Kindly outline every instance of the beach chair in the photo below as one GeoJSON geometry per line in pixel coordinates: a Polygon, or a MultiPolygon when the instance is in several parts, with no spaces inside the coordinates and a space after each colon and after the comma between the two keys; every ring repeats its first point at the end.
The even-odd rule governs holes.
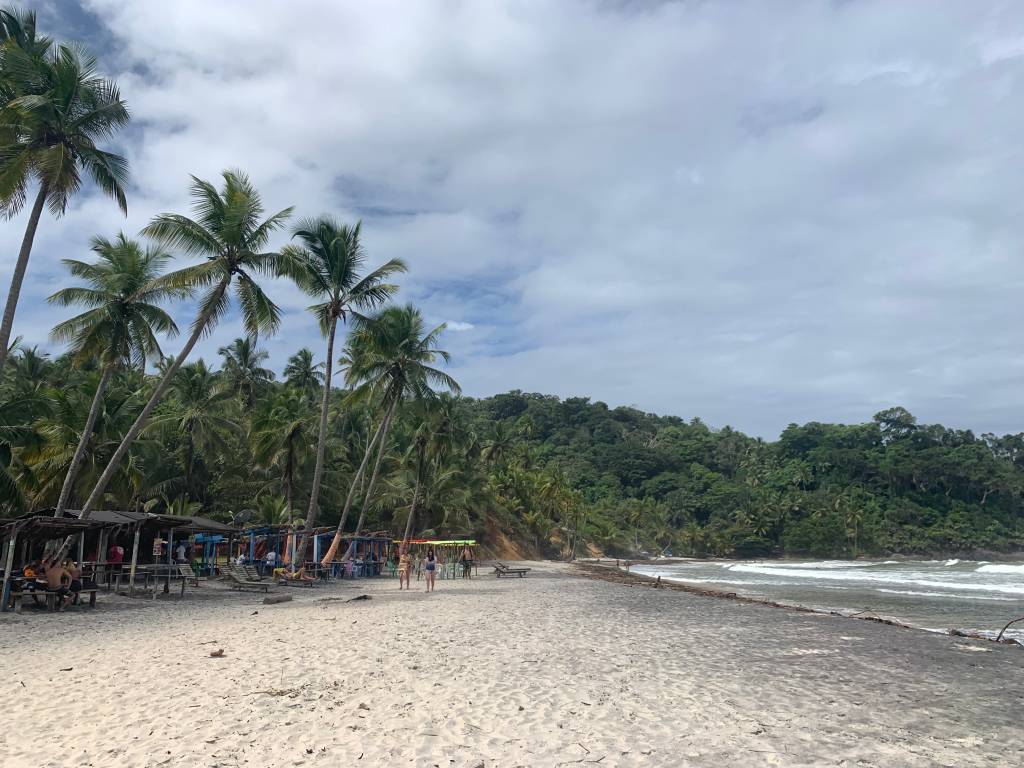
{"type": "Polygon", "coordinates": [[[190,565],[183,563],[179,563],[178,568],[184,583],[191,582],[195,587],[199,587],[200,577],[195,574],[190,565]]]}
{"type": "Polygon", "coordinates": [[[314,585],[314,580],[309,578],[303,579],[296,578],[291,576],[286,575],[277,580],[277,584],[281,586],[304,587],[308,587],[312,588],[314,585]]]}
{"type": "Polygon", "coordinates": [[[235,566],[235,567],[240,570],[246,579],[253,581],[261,581],[262,579],[258,570],[254,565],[245,564],[247,565],[235,566]]]}
{"type": "Polygon", "coordinates": [[[229,585],[232,589],[269,592],[269,588],[270,584],[266,581],[254,581],[249,579],[243,570],[236,566],[231,566],[226,571],[229,581],[229,585]]]}
{"type": "Polygon", "coordinates": [[[522,578],[532,569],[524,567],[516,568],[511,568],[504,564],[497,561],[494,565],[494,573],[498,579],[503,576],[519,576],[517,577],[522,578]]]}

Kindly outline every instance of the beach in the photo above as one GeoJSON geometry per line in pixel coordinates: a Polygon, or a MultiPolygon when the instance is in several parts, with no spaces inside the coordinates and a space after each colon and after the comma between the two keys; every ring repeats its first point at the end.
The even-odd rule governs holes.
{"type": "Polygon", "coordinates": [[[525,579],[496,579],[481,568],[479,579],[439,581],[436,593],[400,592],[392,579],[348,581],[313,589],[287,589],[293,601],[265,606],[258,594],[228,594],[208,583],[181,600],[111,598],[101,593],[97,610],[0,615],[0,657],[5,717],[0,733],[0,765],[15,766],[368,766],[755,766],[1012,766],[1024,762],[1024,735],[1018,721],[1024,698],[1024,652],[1021,648],[670,590],[595,580],[568,565],[531,562],[525,579]]]}

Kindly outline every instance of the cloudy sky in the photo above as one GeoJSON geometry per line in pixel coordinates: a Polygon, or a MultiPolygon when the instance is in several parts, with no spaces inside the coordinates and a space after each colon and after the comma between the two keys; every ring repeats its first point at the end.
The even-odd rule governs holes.
{"type": "MultiPolygon", "coordinates": [[[[576,0],[495,3],[319,0],[144,3],[125,0],[52,1],[39,9],[45,26],[60,36],[83,38],[119,82],[135,119],[119,140],[134,169],[127,220],[104,198],[88,193],[60,220],[43,218],[14,332],[42,345],[56,317],[43,298],[67,282],[59,258],[84,258],[90,235],[135,232],[158,211],[186,211],[188,173],[211,179],[230,166],[247,170],[273,210],[294,204],[301,216],[328,212],[362,223],[371,263],[399,256],[412,265],[401,294],[434,322],[448,321],[454,374],[475,397],[513,389],[598,399],[773,437],[790,421],[864,421],[883,407],[900,403],[924,421],[1002,432],[1024,431],[1021,391],[1024,374],[1024,6],[1015,2],[679,2],[576,0]]],[[[287,312],[280,335],[265,342],[277,370],[298,346],[323,347],[303,297],[285,283],[267,288],[287,312]]],[[[0,227],[0,282],[7,284],[25,215],[0,227]]],[[[241,332],[235,315],[200,348],[206,358],[241,332]]]]}

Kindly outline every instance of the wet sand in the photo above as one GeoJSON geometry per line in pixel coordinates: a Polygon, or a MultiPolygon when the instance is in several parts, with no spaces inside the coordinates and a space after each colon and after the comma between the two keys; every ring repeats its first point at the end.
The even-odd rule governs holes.
{"type": "Polygon", "coordinates": [[[435,595],[398,591],[395,580],[348,582],[311,590],[286,589],[293,602],[264,606],[261,595],[230,593],[208,584],[183,601],[100,597],[100,607],[59,614],[0,615],[0,672],[6,714],[0,729],[0,766],[385,766],[717,766],[1012,766],[1024,763],[1024,735],[1019,716],[1024,700],[1024,649],[847,619],[783,610],[751,603],[583,578],[566,565],[533,564],[528,578],[440,581],[435,595]],[[372,600],[343,602],[364,593],[372,600]]]}

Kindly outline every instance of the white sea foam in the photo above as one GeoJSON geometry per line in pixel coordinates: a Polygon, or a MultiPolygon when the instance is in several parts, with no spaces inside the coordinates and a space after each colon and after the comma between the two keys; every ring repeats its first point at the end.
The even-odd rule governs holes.
{"type": "Polygon", "coordinates": [[[1008,597],[989,596],[977,595],[963,595],[954,593],[927,591],[905,590],[878,588],[875,590],[881,593],[904,595],[956,599],[970,600],[974,601],[978,600],[1008,602],[1016,602],[1016,598],[1008,597]]]}
{"type": "Polygon", "coordinates": [[[987,573],[1008,574],[1024,576],[1024,565],[990,564],[992,565],[981,565],[974,571],[978,573],[987,573]]]}
{"type": "Polygon", "coordinates": [[[947,566],[953,566],[959,564],[961,561],[958,559],[952,559],[945,561],[944,565],[947,566]]]}

